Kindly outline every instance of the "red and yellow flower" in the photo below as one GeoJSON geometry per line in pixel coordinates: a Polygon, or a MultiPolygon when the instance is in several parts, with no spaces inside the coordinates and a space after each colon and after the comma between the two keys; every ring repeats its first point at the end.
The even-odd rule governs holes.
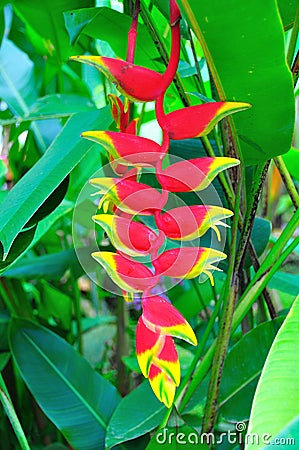
{"type": "Polygon", "coordinates": [[[175,76],[180,56],[180,12],[175,0],[170,0],[171,54],[164,74],[134,64],[134,58],[139,2],[135,3],[136,9],[129,35],[128,61],[101,56],[75,56],[71,59],[94,66],[110,79],[125,97],[124,103],[116,96],[110,94],[111,111],[119,132],[109,131],[85,131],[82,136],[103,146],[108,153],[112,168],[120,178],[93,178],[91,182],[102,196],[97,207],[105,213],[99,212],[92,219],[105,230],[117,252],[98,251],[91,255],[103,267],[113,281],[120,287],[126,300],[130,300],[135,293],[142,293],[143,312],[138,322],[136,333],[136,350],[138,362],[143,375],[148,378],[156,397],[169,408],[173,403],[176,389],[180,381],[180,366],[173,338],[180,338],[192,345],[197,345],[197,340],[192,328],[176,308],[164,299],[153,294],[152,290],[163,276],[181,279],[193,278],[206,274],[214,284],[212,272],[218,269],[216,265],[227,257],[224,253],[216,249],[190,246],[161,251],[162,244],[169,238],[178,241],[188,241],[200,237],[212,228],[220,241],[218,226],[227,226],[221,221],[230,217],[233,212],[218,206],[203,205],[183,206],[162,212],[168,200],[169,192],[189,192],[205,190],[220,172],[239,164],[238,159],[227,157],[206,157],[180,161],[162,169],[162,163],[170,144],[170,139],[183,139],[207,135],[221,119],[229,114],[246,109],[251,105],[243,102],[213,102],[197,106],[193,106],[164,114],[163,103],[165,93],[175,76]],[[159,145],[153,141],[137,135],[137,119],[130,120],[130,101],[156,101],[156,115],[163,132],[163,143],[159,145]],[[137,181],[139,173],[147,167],[154,168],[156,177],[161,186],[161,191],[137,181]],[[157,226],[155,230],[138,221],[137,215],[154,217],[157,226]],[[134,259],[140,256],[148,256],[151,262],[150,267],[134,259]]]}
{"type": "Polygon", "coordinates": [[[214,284],[213,276],[211,272],[215,270],[220,270],[214,265],[222,260],[226,259],[226,254],[216,249],[200,247],[182,247],[179,248],[168,250],[164,252],[153,261],[153,265],[157,274],[174,278],[185,279],[189,279],[197,277],[202,273],[206,274],[209,278],[213,286],[214,284]]]}
{"type": "Polygon", "coordinates": [[[164,234],[162,233],[157,234],[151,229],[142,223],[134,221],[131,219],[110,214],[100,214],[93,216],[93,220],[104,229],[114,247],[120,251],[130,256],[134,257],[156,253],[163,243],[164,241],[164,234]]]}
{"type": "Polygon", "coordinates": [[[158,227],[165,235],[167,237],[175,240],[186,241],[195,239],[204,235],[210,228],[214,230],[220,242],[221,237],[217,226],[228,226],[222,220],[230,217],[233,215],[232,211],[222,207],[217,206],[197,205],[192,206],[184,206],[172,209],[163,213],[158,210],[155,213],[155,220],[158,227]]]}
{"type": "Polygon", "coordinates": [[[172,337],[180,338],[193,345],[197,345],[197,339],[191,327],[181,314],[172,305],[162,298],[157,296],[153,296],[143,299],[143,312],[138,323],[136,333],[136,350],[138,362],[143,375],[148,378],[154,392],[161,402],[163,402],[169,408],[173,402],[176,386],[178,386],[180,381],[180,367],[177,352],[172,337]]]}
{"type": "Polygon", "coordinates": [[[163,209],[167,201],[168,197],[167,191],[162,191],[161,193],[155,189],[145,184],[139,183],[126,178],[97,178],[90,180],[91,184],[99,189],[98,194],[104,194],[99,204],[99,208],[103,207],[105,212],[107,212],[109,203],[114,204],[120,210],[129,214],[151,215],[157,209],[163,209]]]}
{"type": "Polygon", "coordinates": [[[250,104],[242,102],[212,102],[188,107],[165,114],[163,108],[163,96],[160,96],[156,102],[156,109],[157,119],[162,129],[166,131],[171,139],[176,140],[191,139],[189,138],[200,137],[209,134],[218,122],[228,115],[237,112],[250,108],[250,104]]]}
{"type": "Polygon", "coordinates": [[[117,163],[123,165],[139,167],[144,167],[155,166],[159,160],[163,159],[165,155],[161,146],[152,140],[131,134],[119,132],[99,131],[86,131],[81,134],[81,136],[99,144],[103,146],[110,156],[111,156],[112,160],[117,159],[117,163]]]}
{"type": "Polygon", "coordinates": [[[227,157],[205,157],[188,160],[180,161],[172,164],[163,170],[162,171],[159,165],[156,176],[163,189],[172,192],[181,192],[200,191],[208,187],[217,175],[222,171],[240,164],[238,159],[227,157]]]}

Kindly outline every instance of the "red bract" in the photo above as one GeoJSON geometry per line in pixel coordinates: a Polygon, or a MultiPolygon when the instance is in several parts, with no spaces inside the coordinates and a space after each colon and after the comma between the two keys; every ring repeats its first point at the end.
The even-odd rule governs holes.
{"type": "Polygon", "coordinates": [[[163,159],[165,155],[162,147],[155,142],[149,139],[129,134],[119,132],[99,131],[85,131],[81,136],[102,145],[113,159],[117,159],[119,164],[140,167],[155,166],[159,160],[163,159]]]}
{"type": "Polygon", "coordinates": [[[154,392],[159,399],[168,407],[172,404],[175,393],[175,389],[180,381],[180,369],[178,357],[172,338],[173,337],[181,338],[193,345],[197,345],[197,339],[191,327],[181,314],[172,305],[162,298],[157,296],[152,296],[143,300],[143,312],[138,323],[136,333],[136,352],[139,365],[144,376],[148,378],[154,392]]]}
{"type": "Polygon", "coordinates": [[[93,220],[104,229],[115,248],[124,253],[131,256],[137,256],[151,254],[158,251],[164,241],[164,237],[163,233],[158,235],[144,224],[134,221],[130,219],[109,214],[100,214],[93,216],[93,220]]]}
{"type": "Polygon", "coordinates": [[[156,273],[162,276],[166,276],[170,277],[183,279],[184,278],[189,279],[197,277],[202,273],[206,274],[210,279],[213,286],[214,283],[211,271],[214,270],[219,270],[214,264],[226,258],[226,255],[220,251],[210,248],[186,247],[182,247],[166,251],[153,261],[156,273]]]}
{"type": "Polygon", "coordinates": [[[144,299],[142,303],[143,309],[143,321],[147,327],[147,328],[156,333],[163,335],[181,338],[182,339],[193,345],[197,345],[197,340],[191,327],[177,309],[164,299],[158,296],[151,296],[144,299]]]}
{"type": "Polygon", "coordinates": [[[104,194],[100,202],[99,207],[104,206],[104,210],[106,209],[105,204],[112,202],[111,203],[117,206],[117,208],[124,212],[131,214],[151,215],[157,209],[163,209],[166,203],[169,194],[165,191],[159,192],[155,189],[145,184],[140,183],[128,179],[106,178],[97,178],[90,180],[91,184],[100,189],[97,193],[100,194],[104,194]]]}
{"type": "Polygon", "coordinates": [[[180,381],[180,367],[178,357],[172,338],[168,336],[164,336],[154,333],[147,328],[141,316],[137,324],[136,335],[136,351],[138,363],[143,374],[149,381],[154,392],[158,399],[168,407],[173,403],[176,387],[180,381]]]}
{"type": "Polygon", "coordinates": [[[163,109],[163,97],[159,97],[156,103],[156,108],[157,118],[160,125],[168,134],[170,138],[176,140],[192,138],[207,135],[219,121],[228,115],[249,108],[251,105],[247,103],[235,102],[213,102],[195,106],[187,107],[180,110],[177,110],[165,115],[163,109]]]}
{"type": "Polygon", "coordinates": [[[160,170],[160,165],[157,174],[157,178],[163,189],[173,192],[181,192],[200,191],[208,187],[215,177],[222,171],[239,164],[239,160],[227,157],[205,157],[181,161],[173,164],[163,170],[160,170]]]}
{"type": "Polygon", "coordinates": [[[127,131],[126,130],[129,119],[129,110],[125,111],[125,108],[123,103],[120,99],[120,98],[113,94],[109,94],[108,96],[110,103],[111,110],[112,116],[116,124],[118,129],[123,132],[127,131]]]}
{"type": "Polygon", "coordinates": [[[232,216],[233,214],[230,210],[216,206],[197,205],[193,206],[184,206],[169,210],[163,214],[159,211],[155,211],[155,220],[158,227],[168,237],[172,239],[184,241],[191,240],[204,235],[209,228],[212,228],[216,233],[218,239],[220,242],[220,234],[217,226],[227,226],[221,220],[232,216]]]}
{"type": "Polygon", "coordinates": [[[180,16],[179,10],[174,0],[171,0],[171,22],[172,44],[170,57],[168,65],[164,74],[159,73],[144,67],[133,64],[124,60],[98,56],[82,55],[84,56],[73,56],[70,59],[91,65],[101,71],[110,81],[114,83],[119,91],[131,100],[144,102],[153,101],[160,95],[165,92],[175,75],[179,61],[180,51],[180,26],[179,22],[180,16]]]}
{"type": "Polygon", "coordinates": [[[149,286],[154,287],[159,278],[152,273],[146,266],[130,258],[117,253],[105,252],[92,252],[92,257],[103,266],[113,281],[122,289],[129,292],[144,292],[149,286]]]}
{"type": "Polygon", "coordinates": [[[145,102],[152,101],[163,92],[163,75],[147,68],[135,65],[121,59],[117,59],[99,56],[84,55],[71,57],[70,59],[90,65],[96,68],[104,74],[109,80],[115,84],[120,93],[121,93],[133,101],[140,101],[145,102]]]}

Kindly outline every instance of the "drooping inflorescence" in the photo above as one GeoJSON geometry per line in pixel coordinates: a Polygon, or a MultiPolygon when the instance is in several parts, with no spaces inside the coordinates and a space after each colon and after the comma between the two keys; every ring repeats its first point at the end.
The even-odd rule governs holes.
{"type": "MultiPolygon", "coordinates": [[[[226,115],[248,108],[250,104],[237,102],[214,102],[185,108],[165,114],[163,105],[165,93],[175,76],[180,56],[180,12],[175,0],[170,0],[170,21],[172,41],[169,63],[163,74],[133,64],[135,39],[128,44],[128,61],[97,56],[75,56],[71,59],[94,66],[110,79],[125,97],[124,103],[116,95],[110,95],[111,111],[119,132],[107,131],[85,131],[82,136],[102,145],[107,150],[115,178],[96,178],[90,181],[102,196],[98,207],[99,211],[92,219],[103,227],[115,249],[115,253],[102,251],[93,253],[93,258],[102,265],[112,279],[122,290],[126,300],[131,300],[135,293],[141,293],[143,311],[138,323],[136,333],[136,349],[138,362],[143,375],[148,378],[155,395],[169,408],[173,403],[176,387],[180,382],[180,367],[173,337],[180,338],[193,345],[197,345],[197,339],[190,325],[171,303],[151,292],[163,276],[180,279],[197,277],[202,273],[207,274],[213,284],[212,271],[218,268],[213,265],[227,257],[223,252],[211,248],[188,246],[180,246],[180,242],[187,242],[202,236],[209,228],[213,229],[220,241],[220,234],[217,226],[226,225],[221,221],[234,214],[227,209],[211,205],[182,206],[163,212],[170,193],[187,192],[196,192],[207,188],[219,172],[239,164],[237,159],[226,157],[206,157],[180,161],[163,168],[162,163],[169,149],[170,139],[187,139],[206,135],[226,115]],[[130,101],[146,102],[155,101],[157,119],[163,133],[162,145],[136,134],[136,118],[130,122],[130,101]],[[138,181],[140,173],[144,167],[152,167],[160,186],[159,190],[138,181]],[[156,232],[142,222],[142,216],[151,216],[155,218],[156,232]],[[161,250],[166,238],[174,240],[179,245],[169,250],[161,250]],[[133,258],[146,255],[150,257],[151,268],[133,258]]],[[[135,15],[133,22],[135,33],[138,21],[135,15]]]]}

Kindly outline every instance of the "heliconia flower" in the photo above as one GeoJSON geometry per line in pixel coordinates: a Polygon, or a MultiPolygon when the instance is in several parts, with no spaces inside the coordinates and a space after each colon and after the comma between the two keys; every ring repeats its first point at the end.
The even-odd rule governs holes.
{"type": "Polygon", "coordinates": [[[121,59],[116,59],[107,57],[87,55],[80,56],[74,56],[69,59],[88,64],[96,68],[104,74],[111,82],[115,84],[118,91],[127,97],[132,101],[140,101],[145,102],[152,101],[162,93],[164,88],[163,79],[163,75],[157,72],[147,68],[133,64],[121,59]]]}
{"type": "Polygon", "coordinates": [[[142,303],[143,309],[143,321],[147,327],[153,332],[158,334],[180,338],[193,345],[197,345],[197,339],[191,327],[179,311],[170,303],[161,297],[159,296],[149,296],[144,299],[142,303]]]}
{"type": "MultiPolygon", "coordinates": [[[[155,142],[149,139],[131,134],[109,131],[86,131],[81,134],[81,136],[99,144],[102,145],[113,159],[117,159],[119,164],[141,167],[155,166],[159,160],[163,158],[165,154],[161,151],[164,148],[155,142]]],[[[166,150],[168,147],[163,146],[166,150]]]]}
{"type": "Polygon", "coordinates": [[[140,118],[136,118],[132,120],[125,129],[125,133],[129,134],[136,135],[137,131],[137,126],[139,119],[140,118]]]}
{"type": "Polygon", "coordinates": [[[247,109],[252,106],[250,104],[239,102],[214,102],[193,106],[182,108],[184,109],[177,110],[165,115],[163,109],[163,95],[156,101],[156,113],[157,119],[160,125],[169,135],[170,139],[179,140],[203,136],[208,134],[220,120],[230,114],[247,109]]]}
{"type": "Polygon", "coordinates": [[[231,217],[234,214],[230,210],[217,206],[196,205],[194,206],[184,206],[172,209],[164,213],[160,211],[155,211],[155,220],[159,229],[163,231],[166,236],[171,239],[185,241],[191,240],[203,236],[209,228],[214,230],[219,241],[222,240],[217,226],[228,226],[220,220],[231,217]]]}
{"type": "Polygon", "coordinates": [[[174,400],[176,388],[176,385],[171,377],[164,371],[154,364],[152,364],[150,370],[149,376],[148,378],[152,389],[157,398],[169,409],[172,405],[174,400]]]}
{"type": "Polygon", "coordinates": [[[170,5],[171,28],[172,38],[171,52],[168,65],[164,74],[159,73],[150,69],[130,63],[121,59],[117,59],[106,57],[86,55],[78,56],[72,56],[70,59],[91,65],[103,73],[110,81],[114,83],[120,92],[131,100],[145,102],[152,101],[164,93],[174,78],[178,65],[180,53],[180,26],[179,22],[180,16],[179,10],[174,0],[171,0],[170,5]]]}
{"type": "Polygon", "coordinates": [[[145,184],[139,183],[126,178],[97,178],[90,180],[91,184],[100,189],[97,193],[100,194],[104,194],[99,204],[99,209],[102,205],[105,213],[107,210],[107,206],[111,203],[117,206],[117,208],[124,212],[131,214],[151,215],[156,209],[163,209],[168,199],[168,193],[165,191],[160,192],[153,188],[145,184]]]}
{"type": "Polygon", "coordinates": [[[118,129],[123,132],[130,134],[136,134],[137,125],[139,118],[136,118],[129,122],[129,108],[127,105],[127,111],[125,105],[120,98],[114,94],[107,94],[110,101],[111,111],[114,120],[116,124],[118,129]]]}
{"type": "Polygon", "coordinates": [[[176,388],[180,381],[180,367],[177,352],[171,337],[157,334],[148,329],[141,316],[138,322],[136,332],[136,351],[138,363],[143,374],[149,381],[154,392],[158,399],[162,402],[169,408],[173,402],[176,388]]]}
{"type": "Polygon", "coordinates": [[[130,292],[143,292],[150,286],[154,286],[160,277],[154,275],[145,265],[130,258],[117,253],[102,251],[104,252],[96,252],[92,253],[92,257],[104,268],[112,280],[123,290],[130,292]]]}
{"type": "Polygon", "coordinates": [[[104,229],[113,245],[117,250],[134,257],[135,256],[146,255],[158,251],[164,240],[164,236],[163,232],[159,236],[152,230],[142,223],[134,221],[130,219],[109,214],[99,214],[92,217],[94,221],[104,229]]]}
{"type": "Polygon", "coordinates": [[[123,103],[119,97],[114,94],[108,94],[108,98],[110,102],[110,104],[112,116],[117,126],[120,131],[125,131],[127,124],[129,120],[129,113],[128,109],[125,113],[125,108],[123,103]]]}
{"type": "Polygon", "coordinates": [[[214,249],[201,247],[182,247],[180,248],[168,250],[164,252],[153,261],[153,266],[155,267],[156,273],[165,276],[182,279],[185,278],[189,279],[197,277],[202,273],[205,273],[209,278],[213,286],[214,284],[213,276],[210,271],[215,270],[221,270],[212,265],[226,258],[226,255],[220,251],[214,249]]]}
{"type": "Polygon", "coordinates": [[[161,166],[157,166],[157,171],[156,176],[163,189],[173,192],[181,192],[200,191],[208,187],[213,180],[221,171],[240,164],[238,159],[227,157],[204,157],[188,160],[180,161],[170,165],[165,169],[161,171],[161,166]]]}

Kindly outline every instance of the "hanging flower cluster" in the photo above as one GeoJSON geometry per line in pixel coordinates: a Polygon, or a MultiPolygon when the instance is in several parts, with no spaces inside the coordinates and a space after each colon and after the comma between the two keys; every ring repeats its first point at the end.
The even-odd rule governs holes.
{"type": "MultiPolygon", "coordinates": [[[[102,265],[110,277],[122,290],[126,300],[132,300],[135,293],[142,293],[142,314],[137,325],[136,338],[136,351],[141,372],[148,378],[156,397],[168,407],[172,406],[176,388],[180,381],[180,367],[173,337],[180,338],[193,345],[197,344],[196,336],[184,317],[166,300],[151,292],[163,276],[181,279],[198,277],[202,273],[207,274],[213,284],[212,271],[218,268],[213,265],[227,257],[217,249],[189,246],[179,246],[181,241],[190,241],[201,236],[211,227],[220,241],[218,226],[225,225],[222,220],[231,216],[232,212],[218,206],[203,205],[183,206],[163,212],[170,193],[200,191],[207,188],[220,171],[239,164],[237,159],[226,157],[207,157],[180,161],[163,169],[162,162],[169,148],[170,139],[185,139],[207,135],[218,121],[229,114],[249,107],[248,103],[228,102],[215,102],[189,107],[166,114],[163,107],[164,96],[176,73],[180,55],[180,12],[174,0],[170,0],[170,19],[172,43],[169,63],[164,74],[133,64],[134,51],[129,48],[127,61],[97,56],[76,56],[71,59],[94,66],[107,76],[125,97],[124,104],[115,94],[110,96],[112,114],[119,131],[85,131],[81,136],[102,145],[108,153],[116,177],[96,178],[90,181],[102,196],[98,208],[99,212],[92,219],[103,228],[116,249],[115,253],[102,251],[93,253],[93,258],[102,265]],[[136,120],[129,121],[130,101],[146,102],[155,101],[157,119],[163,131],[162,145],[136,134],[136,120]],[[159,190],[138,181],[140,172],[145,167],[153,167],[161,189],[159,190]],[[153,215],[158,231],[154,231],[142,222],[142,216],[153,215]],[[160,250],[167,237],[178,242],[177,248],[164,251],[160,250]],[[150,255],[152,269],[133,258],[150,255]]],[[[135,16],[135,30],[138,23],[135,16]]]]}

